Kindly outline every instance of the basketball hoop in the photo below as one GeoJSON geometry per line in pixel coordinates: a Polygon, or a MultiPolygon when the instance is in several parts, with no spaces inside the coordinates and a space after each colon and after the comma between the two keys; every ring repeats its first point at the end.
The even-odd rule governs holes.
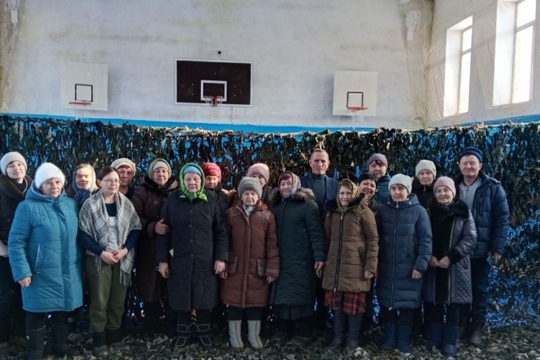
{"type": "Polygon", "coordinates": [[[351,107],[346,108],[351,112],[351,116],[352,120],[356,123],[362,124],[364,122],[364,118],[361,114],[360,112],[369,109],[366,107],[362,107],[364,106],[358,107],[359,106],[355,106],[351,107]]]}
{"type": "Polygon", "coordinates": [[[69,103],[70,105],[74,105],[87,106],[92,104],[91,102],[83,101],[70,101],[69,103]]]}
{"type": "Polygon", "coordinates": [[[209,95],[205,95],[204,98],[205,103],[211,107],[211,113],[215,118],[219,112],[219,106],[224,102],[224,98],[223,96],[209,95]]]}

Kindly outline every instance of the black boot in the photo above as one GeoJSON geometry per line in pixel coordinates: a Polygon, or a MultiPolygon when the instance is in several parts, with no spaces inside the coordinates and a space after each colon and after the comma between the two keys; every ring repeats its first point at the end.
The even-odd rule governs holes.
{"type": "Polygon", "coordinates": [[[181,348],[186,346],[187,345],[188,345],[189,340],[191,337],[191,324],[184,324],[178,323],[176,329],[175,336],[173,340],[173,346],[181,348]]]}
{"type": "Polygon", "coordinates": [[[396,337],[397,326],[393,323],[385,323],[384,326],[383,333],[383,337],[380,343],[379,344],[379,349],[382,350],[389,350],[393,348],[395,343],[396,337]]]}
{"type": "Polygon", "coordinates": [[[446,356],[453,356],[457,354],[457,349],[456,345],[459,334],[461,328],[456,326],[450,326],[444,325],[444,334],[443,345],[441,353],[446,356]]]}
{"type": "Polygon", "coordinates": [[[127,344],[122,341],[121,330],[119,329],[107,329],[107,341],[108,345],[112,347],[114,349],[122,351],[126,351],[130,349],[130,345],[127,344]]]}
{"type": "Polygon", "coordinates": [[[210,337],[211,331],[211,325],[209,324],[195,324],[196,327],[195,334],[198,338],[202,348],[206,351],[211,351],[214,349],[214,345],[210,337]]]}
{"type": "Polygon", "coordinates": [[[52,333],[53,341],[52,349],[55,355],[63,357],[66,356],[71,357],[79,355],[79,351],[75,349],[68,346],[67,341],[70,329],[69,322],[64,324],[54,324],[52,329],[52,333]]]}
{"type": "Polygon", "coordinates": [[[334,311],[333,330],[334,332],[332,341],[327,347],[328,350],[332,351],[344,346],[345,342],[346,324],[347,317],[345,313],[340,310],[334,311]]]}
{"type": "Polygon", "coordinates": [[[362,321],[363,317],[363,313],[352,315],[348,315],[348,331],[346,345],[348,349],[355,350],[358,346],[358,342],[362,321]]]}
{"type": "Polygon", "coordinates": [[[425,346],[426,350],[430,352],[433,351],[433,347],[438,348],[436,349],[441,349],[442,344],[443,332],[443,324],[439,323],[430,323],[428,324],[429,330],[429,339],[426,344],[425,346]]]}
{"type": "Polygon", "coordinates": [[[41,328],[37,329],[26,329],[27,343],[27,360],[39,360],[43,359],[44,348],[45,326],[41,328]]]}
{"type": "Polygon", "coordinates": [[[484,345],[482,336],[483,334],[483,324],[473,323],[472,330],[469,339],[469,344],[477,348],[483,349],[484,345]]]}
{"type": "Polygon", "coordinates": [[[92,354],[96,357],[100,358],[104,357],[108,357],[110,355],[106,341],[106,336],[104,331],[102,332],[97,332],[92,334],[93,339],[92,354]]]}
{"type": "Polygon", "coordinates": [[[401,353],[406,354],[410,354],[410,338],[412,330],[412,326],[400,325],[397,326],[396,339],[396,346],[401,353]]]}

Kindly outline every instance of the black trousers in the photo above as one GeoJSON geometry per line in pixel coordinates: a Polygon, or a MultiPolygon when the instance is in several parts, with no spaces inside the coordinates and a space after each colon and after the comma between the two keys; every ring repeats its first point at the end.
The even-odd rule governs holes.
{"type": "Polygon", "coordinates": [[[414,316],[416,309],[394,309],[390,310],[385,307],[381,307],[381,312],[385,322],[388,323],[397,324],[407,326],[413,326],[414,320],[414,316]]]}
{"type": "Polygon", "coordinates": [[[426,323],[437,323],[441,324],[445,323],[445,314],[446,316],[446,325],[451,326],[459,326],[460,316],[460,308],[463,306],[460,304],[435,304],[426,302],[424,303],[426,318],[426,323]]]}
{"type": "MultiPolygon", "coordinates": [[[[196,309],[196,324],[210,324],[211,318],[211,309],[196,309]]],[[[188,325],[188,326],[193,323],[191,315],[191,311],[177,311],[177,320],[179,324],[188,325]]]]}
{"type": "MultiPolygon", "coordinates": [[[[27,329],[34,330],[40,329],[45,325],[47,317],[49,313],[40,313],[26,312],[26,325],[27,329]]],[[[58,312],[54,312],[50,313],[54,325],[67,325],[68,323],[69,312],[60,311],[58,312]]]]}
{"type": "Polygon", "coordinates": [[[22,302],[21,287],[18,282],[14,282],[11,268],[8,257],[0,257],[0,343],[7,342],[9,341],[10,337],[24,337],[25,335],[24,325],[25,317],[25,313],[22,302]]]}
{"type": "Polygon", "coordinates": [[[248,320],[256,320],[260,321],[262,319],[263,311],[264,307],[251,307],[243,309],[239,307],[229,306],[228,309],[228,320],[233,321],[237,321],[242,320],[242,315],[245,311],[247,321],[248,320]]]}

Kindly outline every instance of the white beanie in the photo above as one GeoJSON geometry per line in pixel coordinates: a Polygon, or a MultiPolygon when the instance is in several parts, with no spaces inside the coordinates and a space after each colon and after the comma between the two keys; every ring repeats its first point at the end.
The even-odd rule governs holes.
{"type": "Polygon", "coordinates": [[[429,160],[421,160],[416,166],[415,173],[416,171],[416,177],[418,177],[420,172],[423,170],[428,170],[432,172],[435,179],[436,175],[436,168],[435,163],[429,160]]]}
{"type": "Polygon", "coordinates": [[[119,158],[112,162],[111,167],[115,168],[117,171],[120,167],[125,166],[127,166],[131,168],[134,175],[136,172],[136,164],[130,160],[126,158],[119,158]]]}
{"type": "Polygon", "coordinates": [[[42,163],[38,168],[35,174],[34,181],[36,188],[40,188],[43,183],[49,179],[53,178],[57,178],[61,180],[62,186],[64,185],[65,181],[65,177],[62,171],[58,167],[51,163],[42,163]]]}
{"type": "Polygon", "coordinates": [[[0,168],[1,172],[5,175],[7,175],[7,168],[10,163],[14,161],[18,161],[21,162],[27,169],[27,165],[26,161],[22,155],[18,152],[10,152],[8,153],[7,153],[3,156],[2,157],[0,161],[0,168]]]}
{"type": "Polygon", "coordinates": [[[411,177],[401,174],[395,174],[391,179],[389,183],[389,187],[387,188],[391,189],[392,185],[398,184],[403,186],[407,189],[409,194],[411,194],[412,188],[412,181],[411,177]]]}

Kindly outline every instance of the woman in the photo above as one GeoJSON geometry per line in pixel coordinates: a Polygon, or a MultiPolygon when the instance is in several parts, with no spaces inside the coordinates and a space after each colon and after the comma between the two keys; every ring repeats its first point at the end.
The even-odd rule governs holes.
{"type": "Polygon", "coordinates": [[[119,192],[120,184],[120,178],[116,169],[107,165],[100,170],[97,176],[100,190],[89,198],[83,205],[80,211],[79,224],[79,242],[86,251],[86,272],[89,283],[90,297],[89,319],[93,340],[93,354],[97,357],[104,357],[109,355],[107,344],[118,350],[129,350],[129,345],[122,343],[120,330],[127,288],[131,283],[131,274],[134,258],[134,247],[139,237],[141,226],[139,218],[132,204],[127,197],[119,192]]]}
{"type": "Polygon", "coordinates": [[[75,169],[72,180],[71,185],[67,187],[66,194],[71,198],[77,203],[79,209],[81,208],[83,203],[96,191],[97,187],[96,180],[96,176],[95,172],[93,168],[90,164],[79,164],[75,169]]]}
{"type": "Polygon", "coordinates": [[[135,259],[137,280],[137,295],[144,303],[145,330],[151,334],[158,332],[163,332],[160,322],[165,312],[167,324],[166,334],[173,334],[176,323],[176,316],[170,310],[167,300],[167,292],[166,281],[156,270],[156,256],[158,236],[168,232],[169,228],[161,218],[161,212],[167,198],[170,194],[178,188],[178,182],[172,175],[171,167],[166,160],[159,158],[151,162],[143,182],[135,191],[131,200],[136,211],[141,221],[142,229],[137,245],[137,250],[135,259]]]}
{"type": "Polygon", "coordinates": [[[270,172],[269,168],[266,164],[262,163],[255,163],[248,168],[247,176],[258,179],[262,187],[262,193],[261,200],[265,205],[270,206],[272,197],[273,190],[268,183],[270,179],[270,172]]]}
{"type": "Polygon", "coordinates": [[[364,194],[366,203],[375,215],[382,205],[378,202],[374,201],[374,196],[377,191],[377,177],[373,174],[368,172],[364,172],[358,179],[358,190],[359,194],[364,194]]]}
{"type": "Polygon", "coordinates": [[[67,196],[63,189],[65,178],[61,170],[51,163],[44,163],[36,170],[35,179],[24,201],[18,206],[10,233],[8,243],[9,257],[14,279],[22,288],[23,307],[26,312],[26,330],[28,353],[28,359],[43,359],[45,324],[49,313],[53,321],[53,352],[59,356],[76,356],[79,352],[66,345],[69,332],[68,313],[82,305],[81,253],[77,245],[77,207],[75,202],[67,196]]]}
{"type": "Polygon", "coordinates": [[[416,166],[415,170],[416,176],[412,184],[412,191],[417,197],[421,205],[426,209],[428,209],[429,205],[433,199],[433,185],[435,180],[436,174],[436,169],[435,165],[432,161],[426,160],[421,160],[416,166]]]}
{"type": "Polygon", "coordinates": [[[325,298],[325,305],[333,309],[334,317],[334,336],[332,341],[328,346],[328,350],[334,350],[346,344],[347,348],[352,350],[357,349],[362,319],[366,309],[366,293],[370,290],[371,281],[377,270],[378,240],[377,229],[373,212],[368,208],[366,195],[358,193],[357,187],[351,180],[345,179],[339,183],[338,188],[337,198],[327,203],[326,208],[325,231],[329,249],[325,265],[322,286],[326,291],[325,298]],[[346,327],[348,322],[348,332],[346,327]]]}
{"type": "Polygon", "coordinates": [[[244,347],[241,336],[242,313],[244,308],[248,325],[248,339],[252,347],[256,350],[262,350],[264,346],[260,338],[261,321],[264,307],[268,305],[269,285],[279,276],[279,260],[274,216],[261,201],[262,188],[258,179],[246,177],[240,181],[238,188],[240,199],[238,204],[226,212],[230,239],[229,256],[229,262],[227,270],[219,274],[222,279],[221,296],[222,302],[228,306],[229,333],[231,346],[237,351],[241,351],[244,347]]]}
{"type": "Polygon", "coordinates": [[[325,253],[323,235],[323,229],[319,210],[315,202],[312,190],[301,188],[300,179],[290,171],[285,171],[278,178],[279,191],[273,197],[271,210],[276,220],[280,266],[280,276],[274,284],[271,297],[271,303],[279,305],[280,331],[273,339],[278,340],[286,340],[291,334],[295,319],[298,325],[297,333],[291,340],[291,345],[304,346],[309,342],[313,332],[313,319],[316,291],[316,276],[321,277],[325,259],[325,253]]]}
{"type": "Polygon", "coordinates": [[[389,185],[391,200],[380,209],[376,216],[377,227],[380,241],[377,288],[377,296],[381,309],[381,315],[385,318],[383,339],[379,347],[383,350],[391,349],[395,344],[400,351],[405,354],[411,353],[409,341],[413,324],[414,310],[420,306],[422,283],[422,277],[427,268],[432,248],[432,234],[427,211],[420,205],[416,196],[411,193],[412,179],[400,173],[391,178],[389,185]]]}
{"type": "Polygon", "coordinates": [[[429,325],[431,338],[426,347],[429,352],[434,346],[442,350],[442,354],[446,356],[453,356],[457,353],[456,344],[459,331],[460,308],[462,304],[470,304],[472,300],[471,277],[470,256],[476,246],[476,229],[473,217],[466,203],[460,199],[455,197],[456,193],[454,181],[448,177],[440,177],[434,185],[435,200],[430,203],[429,210],[433,234],[433,251],[425,277],[423,295],[426,313],[426,321],[429,325]]]}
{"type": "Polygon", "coordinates": [[[229,207],[229,191],[223,188],[221,182],[222,178],[220,167],[216,163],[208,162],[201,165],[205,179],[205,188],[209,191],[215,192],[219,200],[220,206],[224,216],[229,207]]]}
{"type": "Polygon", "coordinates": [[[13,281],[13,276],[8,257],[8,237],[18,205],[23,201],[32,181],[26,174],[27,164],[23,156],[17,152],[10,152],[1,157],[0,164],[1,173],[0,178],[0,305],[0,356],[7,356],[14,352],[24,352],[26,344],[24,324],[25,314],[23,309],[20,284],[13,281]]]}
{"type": "Polygon", "coordinates": [[[218,303],[218,275],[225,270],[225,263],[228,259],[228,237],[225,223],[216,193],[204,189],[204,175],[202,169],[196,164],[188,163],[180,170],[180,189],[172,193],[167,199],[163,208],[161,217],[171,231],[159,236],[156,257],[161,275],[168,280],[169,305],[176,312],[178,317],[175,346],[180,347],[186,346],[191,335],[192,320],[191,315],[192,310],[196,310],[195,334],[204,350],[213,350],[213,344],[210,338],[211,309],[218,303]]]}

